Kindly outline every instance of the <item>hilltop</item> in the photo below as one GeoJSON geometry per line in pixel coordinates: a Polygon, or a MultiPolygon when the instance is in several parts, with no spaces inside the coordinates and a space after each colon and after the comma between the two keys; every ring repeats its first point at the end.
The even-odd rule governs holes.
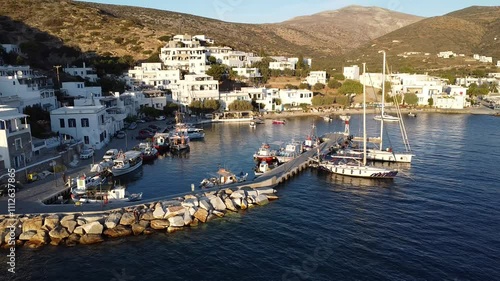
{"type": "MultiPolygon", "coordinates": [[[[453,12],[442,16],[427,18],[401,28],[377,38],[355,50],[347,54],[343,63],[347,64],[363,60],[372,65],[376,64],[381,65],[381,55],[376,53],[380,50],[385,50],[393,65],[397,67],[409,67],[417,69],[444,69],[451,66],[474,67],[484,65],[469,58],[474,54],[492,56],[495,64],[500,58],[500,7],[489,7],[473,6],[468,8],[453,12]],[[463,54],[466,56],[447,59],[437,58],[437,53],[442,51],[452,51],[458,54],[463,54]],[[414,55],[403,56],[405,52],[421,53],[414,55]]],[[[379,65],[374,67],[380,69],[379,65]]]]}
{"type": "Polygon", "coordinates": [[[34,49],[39,48],[41,43],[54,49],[69,47],[75,51],[67,50],[63,54],[46,51],[46,57],[57,63],[65,58],[76,56],[75,52],[95,53],[99,55],[108,55],[119,56],[130,55],[137,60],[155,57],[158,51],[173,34],[184,33],[193,34],[204,34],[215,40],[217,44],[230,46],[239,50],[276,55],[294,56],[301,55],[327,60],[357,46],[362,43],[400,27],[420,20],[420,18],[374,7],[365,7],[353,6],[335,11],[329,11],[313,15],[301,17],[275,24],[246,24],[232,23],[180,13],[144,8],[73,1],[67,0],[6,0],[0,7],[0,41],[8,43],[30,42],[34,49]],[[360,30],[371,30],[363,34],[360,30]]]}

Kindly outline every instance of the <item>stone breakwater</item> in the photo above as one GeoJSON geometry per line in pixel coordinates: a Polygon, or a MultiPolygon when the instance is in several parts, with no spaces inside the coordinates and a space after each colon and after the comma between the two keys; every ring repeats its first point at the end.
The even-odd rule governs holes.
{"type": "Polygon", "coordinates": [[[213,219],[224,216],[229,212],[238,212],[252,207],[256,205],[267,205],[269,201],[278,199],[275,189],[266,188],[251,190],[235,190],[227,188],[195,195],[187,195],[167,201],[161,201],[113,210],[98,214],[58,214],[36,215],[21,215],[14,217],[0,217],[0,245],[4,248],[11,248],[14,240],[17,247],[40,248],[47,244],[73,246],[80,244],[93,244],[102,242],[109,239],[133,235],[146,235],[158,232],[165,232],[170,233],[181,230],[187,227],[195,227],[200,224],[208,222],[213,219]]]}

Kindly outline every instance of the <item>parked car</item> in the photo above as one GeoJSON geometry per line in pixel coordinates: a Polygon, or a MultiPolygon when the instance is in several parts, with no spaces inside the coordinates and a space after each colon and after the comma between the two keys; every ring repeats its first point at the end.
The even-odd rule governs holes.
{"type": "Polygon", "coordinates": [[[80,159],[86,159],[91,158],[94,154],[94,149],[92,148],[84,148],[80,153],[80,159]]]}
{"type": "Polygon", "coordinates": [[[159,116],[155,118],[156,120],[161,121],[165,120],[166,118],[166,117],[162,115],[163,116],[159,116]]]}
{"type": "Polygon", "coordinates": [[[116,158],[118,154],[118,150],[116,149],[110,149],[106,151],[103,157],[104,160],[112,160],[116,158]]]}
{"type": "Polygon", "coordinates": [[[126,133],[123,131],[118,131],[116,134],[116,138],[121,139],[125,138],[126,137],[126,133]]]}
{"type": "Polygon", "coordinates": [[[141,130],[137,136],[136,135],[136,139],[144,139],[151,138],[155,135],[154,134],[150,132],[145,130],[141,130]]]}
{"type": "Polygon", "coordinates": [[[135,121],[137,122],[135,123],[144,123],[147,121],[143,119],[139,119],[135,121]]]}
{"type": "Polygon", "coordinates": [[[148,126],[150,128],[156,132],[160,130],[161,128],[159,126],[152,124],[148,126]]]}
{"type": "Polygon", "coordinates": [[[137,123],[133,122],[134,123],[131,123],[128,127],[129,130],[133,130],[137,128],[137,123]]]}
{"type": "Polygon", "coordinates": [[[142,128],[141,131],[146,131],[152,134],[155,134],[156,132],[155,130],[149,127],[144,127],[146,128],[142,128]]]}

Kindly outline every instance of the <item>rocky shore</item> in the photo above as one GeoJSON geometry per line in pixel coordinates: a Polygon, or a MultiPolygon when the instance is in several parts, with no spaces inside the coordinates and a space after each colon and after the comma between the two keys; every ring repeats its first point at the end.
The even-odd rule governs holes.
{"type": "Polygon", "coordinates": [[[220,217],[224,217],[227,213],[240,211],[259,205],[266,205],[270,201],[278,199],[275,189],[269,188],[247,190],[239,189],[235,190],[227,188],[195,195],[190,195],[166,201],[162,201],[109,211],[104,213],[86,214],[59,214],[7,216],[0,217],[0,245],[4,248],[9,249],[14,246],[18,247],[39,248],[47,244],[56,245],[74,246],[78,244],[92,244],[104,242],[104,240],[133,235],[146,235],[158,232],[165,232],[170,233],[181,230],[187,227],[194,227],[220,217]]]}

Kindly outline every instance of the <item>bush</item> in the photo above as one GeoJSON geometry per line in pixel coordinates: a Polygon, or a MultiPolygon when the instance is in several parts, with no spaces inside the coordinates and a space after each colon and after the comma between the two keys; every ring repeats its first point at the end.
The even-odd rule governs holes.
{"type": "Polygon", "coordinates": [[[317,91],[321,90],[325,88],[325,85],[321,83],[317,82],[319,83],[316,83],[313,87],[314,90],[317,91]]]}
{"type": "Polygon", "coordinates": [[[341,83],[334,79],[330,79],[328,82],[328,87],[331,89],[337,89],[341,87],[342,85],[341,83]]]}

